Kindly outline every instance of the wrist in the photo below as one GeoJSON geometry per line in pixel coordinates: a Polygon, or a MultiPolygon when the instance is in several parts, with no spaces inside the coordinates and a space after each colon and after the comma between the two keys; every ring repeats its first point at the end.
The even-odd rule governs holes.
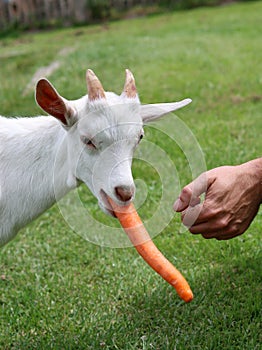
{"type": "Polygon", "coordinates": [[[250,175],[254,180],[256,184],[258,193],[260,199],[260,203],[262,203],[262,157],[250,161],[244,164],[247,168],[250,175]]]}

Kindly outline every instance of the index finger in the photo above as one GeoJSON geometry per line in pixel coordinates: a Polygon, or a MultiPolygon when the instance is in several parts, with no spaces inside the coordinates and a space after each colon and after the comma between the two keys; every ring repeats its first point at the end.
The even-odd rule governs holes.
{"type": "Polygon", "coordinates": [[[192,206],[192,207],[200,203],[200,199],[199,197],[201,194],[206,192],[208,187],[208,177],[206,172],[204,173],[203,173],[193,181],[182,189],[178,199],[174,203],[173,207],[175,211],[180,212],[186,209],[187,207],[192,206]]]}

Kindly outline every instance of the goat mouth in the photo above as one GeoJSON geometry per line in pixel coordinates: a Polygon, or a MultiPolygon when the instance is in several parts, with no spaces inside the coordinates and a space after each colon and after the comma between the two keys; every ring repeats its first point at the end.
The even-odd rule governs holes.
{"type": "Polygon", "coordinates": [[[102,189],[101,188],[100,192],[102,200],[102,204],[105,211],[112,216],[116,218],[116,216],[112,207],[108,200],[108,196],[104,190],[102,189]]]}

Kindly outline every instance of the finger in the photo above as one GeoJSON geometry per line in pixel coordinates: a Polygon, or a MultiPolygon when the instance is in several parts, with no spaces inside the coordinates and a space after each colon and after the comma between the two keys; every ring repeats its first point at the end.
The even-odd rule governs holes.
{"type": "Polygon", "coordinates": [[[217,234],[219,233],[215,232],[217,233],[211,233],[201,234],[203,238],[208,239],[217,238],[217,234]]]}
{"type": "Polygon", "coordinates": [[[220,234],[219,234],[215,237],[213,238],[217,238],[215,239],[220,241],[223,240],[228,240],[234,238],[235,236],[231,234],[229,235],[225,235],[222,233],[220,234]]]}
{"type": "MultiPolygon", "coordinates": [[[[182,211],[182,212],[190,209],[200,204],[201,203],[201,199],[198,197],[196,198],[191,198],[190,202],[190,206],[189,206],[182,211]]],[[[179,210],[176,210],[177,206],[176,202],[178,201],[178,200],[174,203],[174,206],[173,207],[175,211],[177,211],[179,210]]]]}
{"type": "Polygon", "coordinates": [[[202,236],[206,239],[210,239],[215,238],[217,240],[226,240],[231,239],[236,236],[231,234],[226,234],[222,231],[217,231],[219,232],[213,233],[202,234],[202,236]]]}
{"type": "Polygon", "coordinates": [[[202,193],[206,192],[208,185],[208,180],[207,173],[203,173],[197,178],[192,182],[183,188],[180,194],[178,199],[175,202],[173,207],[175,211],[180,212],[184,210],[189,206],[193,206],[192,204],[196,203],[196,202],[200,203],[200,199],[199,197],[202,193]]]}
{"type": "Polygon", "coordinates": [[[195,227],[193,228],[200,230],[196,233],[201,233],[202,228],[205,232],[208,231],[210,227],[214,227],[214,230],[218,229],[217,228],[221,229],[222,228],[218,226],[219,214],[219,208],[212,209],[212,205],[209,201],[205,200],[204,202],[194,206],[194,207],[189,206],[189,207],[184,210],[181,214],[181,218],[184,225],[188,227],[195,227]],[[196,226],[198,225],[202,225],[200,227],[196,226]]]}
{"type": "Polygon", "coordinates": [[[209,239],[214,238],[218,240],[226,240],[231,239],[242,234],[242,232],[241,231],[237,232],[230,229],[230,227],[222,229],[219,229],[217,224],[213,226],[213,223],[205,223],[207,224],[198,225],[194,226],[189,229],[190,232],[194,234],[201,234],[205,239],[209,239]]]}
{"type": "Polygon", "coordinates": [[[195,197],[197,198],[191,198],[190,202],[190,206],[193,207],[201,203],[201,201],[200,197],[195,197]]]}
{"type": "Polygon", "coordinates": [[[215,220],[210,220],[212,221],[200,222],[202,223],[192,225],[189,229],[189,231],[193,234],[212,234],[216,234],[219,232],[221,232],[221,229],[215,220]]]}
{"type": "Polygon", "coordinates": [[[193,207],[189,207],[181,213],[181,218],[184,225],[189,228],[194,227],[194,226],[199,223],[197,222],[200,215],[203,209],[203,204],[198,204],[193,207]]]}

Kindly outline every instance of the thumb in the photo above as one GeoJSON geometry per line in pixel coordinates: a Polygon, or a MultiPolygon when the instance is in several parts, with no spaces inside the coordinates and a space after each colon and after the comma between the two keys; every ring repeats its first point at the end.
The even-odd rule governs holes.
{"type": "Polygon", "coordinates": [[[173,206],[174,211],[179,212],[183,211],[184,210],[189,206],[194,206],[200,203],[200,194],[205,193],[208,187],[208,179],[207,172],[206,172],[204,173],[203,173],[193,181],[189,184],[183,188],[178,198],[175,202],[173,206]]]}

